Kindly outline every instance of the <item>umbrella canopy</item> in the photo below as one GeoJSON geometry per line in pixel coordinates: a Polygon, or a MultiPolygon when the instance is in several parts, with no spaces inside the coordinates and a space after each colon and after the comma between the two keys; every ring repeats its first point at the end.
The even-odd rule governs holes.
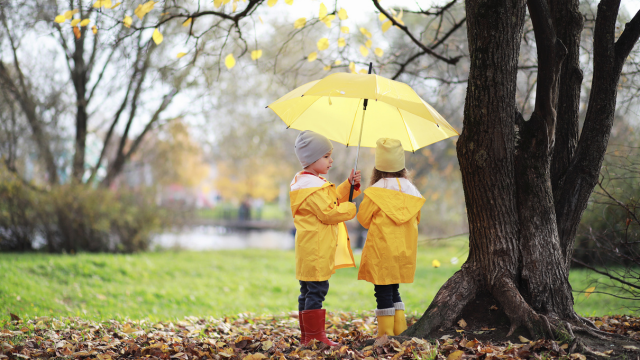
{"type": "Polygon", "coordinates": [[[361,129],[363,129],[360,146],[375,147],[378,139],[383,137],[399,139],[406,151],[413,151],[436,142],[459,134],[437,111],[418,96],[408,85],[376,75],[368,74],[334,73],[321,80],[313,81],[301,86],[290,92],[268,106],[290,127],[300,130],[311,130],[319,133],[334,141],[350,146],[357,146],[361,129]],[[363,121],[363,100],[369,98],[365,116],[363,121]]]}

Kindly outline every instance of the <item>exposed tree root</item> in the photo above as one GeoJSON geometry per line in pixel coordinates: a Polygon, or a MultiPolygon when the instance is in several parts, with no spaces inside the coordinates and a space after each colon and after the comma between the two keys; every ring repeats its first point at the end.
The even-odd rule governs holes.
{"type": "Polygon", "coordinates": [[[418,337],[426,338],[432,332],[441,328],[450,328],[462,310],[470,301],[474,299],[478,291],[478,275],[469,264],[465,264],[462,269],[457,272],[442,286],[432,302],[421,318],[417,322],[402,333],[401,336],[418,337]]]}

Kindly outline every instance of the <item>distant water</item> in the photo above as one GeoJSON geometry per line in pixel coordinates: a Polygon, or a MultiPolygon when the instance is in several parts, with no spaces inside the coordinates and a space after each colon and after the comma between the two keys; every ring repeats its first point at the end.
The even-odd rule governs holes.
{"type": "Polygon", "coordinates": [[[223,227],[215,226],[199,226],[182,229],[176,232],[167,232],[153,236],[151,243],[151,248],[159,247],[168,249],[172,248],[176,248],[188,250],[208,250],[241,249],[253,248],[262,249],[276,249],[285,250],[294,249],[294,237],[292,233],[284,231],[268,230],[236,231],[230,231],[223,227]]]}

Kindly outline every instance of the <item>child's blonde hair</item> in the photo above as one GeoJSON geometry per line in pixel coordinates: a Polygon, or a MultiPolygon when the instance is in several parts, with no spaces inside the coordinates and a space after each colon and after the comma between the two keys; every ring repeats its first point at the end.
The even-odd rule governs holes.
{"type": "Polygon", "coordinates": [[[404,178],[408,179],[408,172],[406,168],[403,168],[402,170],[395,172],[387,172],[381,171],[377,169],[374,166],[372,173],[370,182],[370,186],[373,185],[381,179],[386,178],[404,178]]]}

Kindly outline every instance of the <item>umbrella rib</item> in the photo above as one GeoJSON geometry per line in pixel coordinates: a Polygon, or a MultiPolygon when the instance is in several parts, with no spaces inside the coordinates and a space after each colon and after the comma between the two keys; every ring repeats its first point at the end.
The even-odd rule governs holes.
{"type": "Polygon", "coordinates": [[[410,134],[408,127],[405,121],[399,108],[396,107],[397,110],[400,116],[400,118],[404,126],[407,133],[408,138],[411,144],[412,153],[413,152],[415,152],[415,150],[411,135],[410,134]]]}
{"type": "Polygon", "coordinates": [[[346,140],[346,145],[349,146],[349,141],[350,141],[353,130],[353,128],[355,124],[357,112],[358,107],[359,108],[361,100],[363,99],[359,99],[359,100],[357,103],[356,110],[354,114],[354,119],[352,123],[351,129],[348,136],[346,140]]]}

